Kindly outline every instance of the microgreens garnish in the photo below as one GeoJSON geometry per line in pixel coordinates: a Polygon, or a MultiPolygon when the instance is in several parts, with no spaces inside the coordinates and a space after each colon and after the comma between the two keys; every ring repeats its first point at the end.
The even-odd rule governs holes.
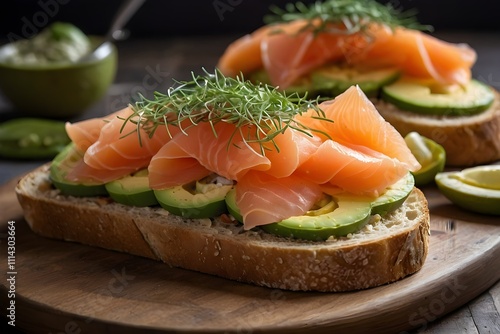
{"type": "Polygon", "coordinates": [[[175,125],[185,132],[188,127],[195,126],[201,122],[210,122],[215,136],[218,136],[213,125],[219,122],[225,122],[235,124],[235,133],[239,130],[246,143],[255,142],[260,145],[262,154],[266,148],[264,144],[270,142],[279,150],[273,139],[288,128],[292,128],[308,134],[321,131],[305,126],[296,120],[295,116],[303,113],[310,109],[315,110],[315,117],[330,122],[318,106],[318,101],[309,100],[296,94],[288,95],[271,86],[260,84],[254,84],[244,79],[242,75],[235,78],[225,76],[217,70],[212,74],[205,71],[205,75],[198,75],[192,74],[192,81],[179,81],[165,93],[155,92],[153,100],[142,97],[132,108],[134,112],[127,120],[135,123],[152,137],[158,126],[175,125]],[[252,136],[243,135],[243,128],[247,129],[253,127],[255,131],[252,136]]]}
{"type": "Polygon", "coordinates": [[[271,14],[264,17],[264,21],[269,24],[281,22],[288,22],[300,19],[306,20],[309,24],[304,27],[304,29],[311,29],[316,33],[323,31],[331,31],[352,34],[364,30],[372,23],[377,23],[384,24],[390,27],[402,26],[413,29],[422,30],[432,30],[431,26],[419,24],[415,17],[415,11],[402,11],[394,7],[389,3],[384,5],[374,0],[327,0],[323,1],[317,1],[309,5],[300,2],[287,4],[284,9],[275,6],[271,7],[271,14]],[[335,29],[331,24],[343,24],[343,29],[335,29]],[[321,24],[312,24],[319,19],[321,24]]]}

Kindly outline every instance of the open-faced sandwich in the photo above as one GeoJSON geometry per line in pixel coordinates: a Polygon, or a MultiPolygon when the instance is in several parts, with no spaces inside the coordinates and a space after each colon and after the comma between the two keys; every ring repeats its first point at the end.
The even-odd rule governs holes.
{"type": "Polygon", "coordinates": [[[355,84],[359,85],[374,101],[379,112],[404,136],[413,130],[442,145],[447,150],[447,165],[465,166],[487,163],[500,159],[500,114],[499,95],[493,88],[472,78],[471,70],[476,60],[476,53],[469,45],[447,43],[418,29],[427,27],[420,25],[410,16],[373,0],[325,0],[307,6],[301,3],[291,4],[284,9],[274,9],[275,15],[267,17],[267,24],[254,32],[238,39],[229,45],[219,60],[218,67],[226,76],[244,75],[253,81],[266,83],[288,92],[326,97],[336,96],[355,84]]]}
{"type": "Polygon", "coordinates": [[[16,190],[27,221],[34,232],[43,236],[82,243],[156,259],[171,265],[263,286],[294,290],[345,291],[374,287],[398,280],[420,270],[428,253],[429,215],[426,198],[415,186],[411,172],[421,168],[399,133],[383,119],[359,87],[353,86],[334,100],[320,103],[286,95],[266,85],[256,85],[244,80],[225,77],[216,71],[179,83],[165,94],[157,93],[152,100],[144,100],[106,117],[67,124],[67,132],[72,142],[53,162],[34,171],[21,180],[16,190]]]}

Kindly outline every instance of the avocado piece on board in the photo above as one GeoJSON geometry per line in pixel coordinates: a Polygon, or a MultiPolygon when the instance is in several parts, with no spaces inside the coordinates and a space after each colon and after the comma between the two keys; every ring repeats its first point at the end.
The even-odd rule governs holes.
{"type": "Polygon", "coordinates": [[[469,211],[485,214],[494,215],[500,215],[500,165],[486,165],[468,168],[461,171],[443,172],[436,175],[435,180],[438,187],[442,194],[455,204],[469,211]]]}

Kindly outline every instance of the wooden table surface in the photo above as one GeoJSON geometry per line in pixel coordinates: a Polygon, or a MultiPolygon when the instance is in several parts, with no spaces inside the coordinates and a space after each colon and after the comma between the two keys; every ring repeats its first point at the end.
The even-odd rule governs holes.
{"type": "MultiPolygon", "coordinates": [[[[200,73],[204,67],[211,72],[225,47],[235,36],[199,36],[195,37],[180,37],[150,40],[132,40],[119,43],[119,67],[115,82],[103,99],[85,113],[70,121],[105,115],[124,106],[139,93],[149,96],[153,90],[163,91],[172,84],[172,78],[180,80],[189,79],[192,71],[200,73]]],[[[440,315],[437,319],[430,313],[428,317],[429,322],[419,328],[415,333],[500,333],[500,282],[498,282],[469,303],[449,314],[440,315]]],[[[500,90],[500,38],[498,34],[455,32],[436,34],[451,42],[466,42],[478,51],[478,61],[473,70],[473,76],[500,90]]],[[[0,184],[4,184],[9,180],[42,164],[45,161],[14,161],[0,160],[0,184]]],[[[0,121],[19,115],[0,97],[0,121]]]]}

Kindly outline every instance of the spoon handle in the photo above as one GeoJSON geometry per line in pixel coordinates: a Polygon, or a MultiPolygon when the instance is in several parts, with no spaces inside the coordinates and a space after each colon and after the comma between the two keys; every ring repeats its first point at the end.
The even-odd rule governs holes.
{"type": "Polygon", "coordinates": [[[135,13],[140,6],[146,1],[144,0],[126,0],[120,8],[117,13],[113,20],[113,22],[105,37],[105,41],[109,41],[114,39],[113,35],[116,31],[120,31],[122,28],[129,20],[135,13]]]}
{"type": "Polygon", "coordinates": [[[77,61],[81,62],[85,62],[94,59],[99,58],[102,53],[106,53],[106,46],[109,50],[109,42],[115,40],[114,33],[121,30],[121,29],[135,13],[140,6],[146,1],[144,0],[127,0],[119,9],[113,20],[110,28],[101,43],[100,43],[90,52],[77,60],[77,61]]]}

